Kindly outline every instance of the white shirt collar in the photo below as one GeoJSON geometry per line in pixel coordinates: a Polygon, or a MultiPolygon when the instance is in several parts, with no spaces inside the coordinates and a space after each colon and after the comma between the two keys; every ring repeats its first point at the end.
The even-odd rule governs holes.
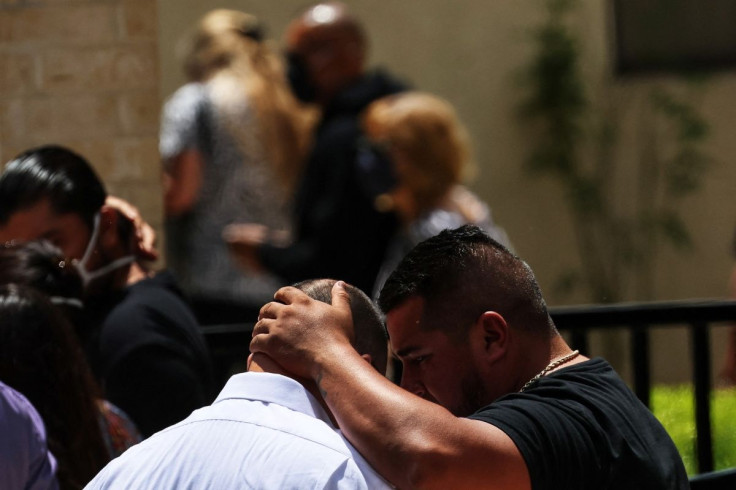
{"type": "Polygon", "coordinates": [[[328,414],[312,394],[307,391],[302,384],[291,378],[278,374],[258,372],[249,372],[234,375],[230,378],[216,399],[214,404],[230,399],[246,399],[278,404],[285,407],[311,416],[321,420],[334,428],[328,414]]]}

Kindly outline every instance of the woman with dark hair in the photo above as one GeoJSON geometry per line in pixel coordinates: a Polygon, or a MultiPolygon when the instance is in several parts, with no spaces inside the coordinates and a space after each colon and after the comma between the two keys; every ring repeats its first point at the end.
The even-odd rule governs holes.
{"type": "Polygon", "coordinates": [[[95,399],[96,389],[71,327],[65,319],[42,294],[28,287],[16,285],[5,285],[0,287],[0,380],[25,395],[40,414],[46,426],[49,448],[59,464],[57,475],[61,489],[81,489],[110,459],[98,420],[98,411],[95,399]]]}
{"type": "Polygon", "coordinates": [[[70,261],[66,259],[59,249],[46,240],[40,240],[19,244],[7,244],[0,248],[0,284],[6,284],[15,283],[29,286],[46,295],[50,302],[59,308],[77,332],[82,347],[86,340],[86,334],[83,330],[83,306],[82,299],[84,291],[82,279],[70,261]]]}
{"type": "MultiPolygon", "coordinates": [[[[64,258],[60,250],[44,239],[19,245],[9,245],[0,248],[0,285],[17,284],[33,288],[44,295],[57,311],[61,313],[76,334],[73,339],[75,351],[79,351],[81,345],[87,353],[87,358],[94,352],[95,337],[86,327],[87,323],[84,312],[82,279],[69,260],[64,258]]],[[[140,441],[141,437],[135,425],[121,409],[102,398],[100,391],[92,377],[87,363],[88,359],[79,361],[84,365],[84,376],[90,378],[89,390],[95,400],[98,412],[97,417],[106,447],[110,457],[117,457],[129,447],[140,441]]]]}

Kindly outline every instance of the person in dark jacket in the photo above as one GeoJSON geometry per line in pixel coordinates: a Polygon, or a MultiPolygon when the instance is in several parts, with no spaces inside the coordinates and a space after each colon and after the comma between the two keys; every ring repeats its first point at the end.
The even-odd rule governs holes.
{"type": "Polygon", "coordinates": [[[363,134],[359,122],[362,111],[372,102],[384,96],[403,91],[406,85],[381,70],[365,70],[367,40],[361,23],[340,3],[323,3],[311,7],[289,25],[287,36],[290,82],[295,93],[302,101],[315,103],[322,109],[322,117],[316,129],[313,146],[295,198],[293,240],[287,245],[271,238],[272,234],[258,225],[240,225],[229,228],[224,234],[236,256],[246,267],[270,270],[290,282],[319,277],[339,277],[369,293],[377,276],[387,245],[397,226],[395,214],[377,209],[369,192],[370,182],[365,182],[382,172],[365,173],[358,167],[356,158],[358,145],[363,134]]]}
{"type": "Polygon", "coordinates": [[[193,315],[166,273],[150,274],[135,261],[135,235],[132,223],[116,209],[106,204],[107,191],[88,162],[74,151],[58,146],[44,146],[26,151],[9,162],[0,176],[0,243],[21,243],[44,238],[58,247],[68,258],[66,262],[78,270],[85,287],[85,313],[92,312],[83,341],[92,371],[103,389],[105,398],[127,413],[145,437],[184,418],[195,409],[210,403],[212,394],[211,363],[205,342],[193,315]]]}

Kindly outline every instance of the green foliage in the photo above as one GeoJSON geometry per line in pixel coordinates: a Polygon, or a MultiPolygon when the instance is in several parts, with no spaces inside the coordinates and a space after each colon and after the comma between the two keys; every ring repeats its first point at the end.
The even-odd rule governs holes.
{"type": "Polygon", "coordinates": [[[656,218],[654,225],[664,237],[666,237],[673,246],[681,250],[688,250],[692,248],[692,243],[690,235],[683,220],[678,215],[673,212],[663,211],[656,218]]]}
{"type": "Polygon", "coordinates": [[[530,66],[526,78],[535,88],[521,107],[521,115],[531,118],[544,114],[545,132],[549,135],[538,146],[529,161],[529,169],[538,172],[556,172],[561,175],[576,174],[576,147],[582,135],[581,118],[588,106],[581,80],[577,73],[578,49],[576,40],[564,25],[563,18],[567,11],[576,2],[570,1],[553,0],[547,2],[550,20],[533,34],[537,45],[544,48],[538,50],[534,60],[530,66]]]}
{"type": "Polygon", "coordinates": [[[679,143],[677,151],[665,166],[666,192],[673,197],[683,197],[694,192],[700,187],[702,177],[710,162],[710,158],[700,149],[700,145],[706,140],[710,132],[710,127],[706,120],[690,105],[681,100],[676,99],[673,95],[662,90],[651,93],[651,102],[653,107],[664,115],[671,123],[674,128],[676,141],[679,143]]]}
{"type": "MultiPolygon", "coordinates": [[[[688,385],[682,386],[657,386],[653,388],[651,401],[653,412],[663,425],[675,443],[682,457],[689,475],[697,474],[696,441],[694,403],[694,396],[692,387],[688,385]]],[[[723,389],[713,391],[711,398],[711,418],[714,449],[714,465],[716,470],[736,467],[736,427],[733,422],[733,418],[736,413],[736,389],[723,389]]]]}
{"type": "Polygon", "coordinates": [[[546,20],[533,31],[532,39],[537,49],[522,79],[529,91],[519,107],[520,114],[534,132],[534,147],[525,167],[534,175],[549,175],[560,183],[574,226],[582,270],[566,272],[558,282],[561,291],[571,291],[578,285],[586,286],[593,302],[613,302],[625,299],[653,299],[654,261],[661,245],[666,244],[681,252],[692,250],[692,239],[679,210],[682,200],[699,190],[711,160],[702,148],[710,133],[710,126],[697,109],[694,100],[704,87],[703,78],[681,77],[679,91],[673,83],[656,85],[650,92],[647,110],[642,111],[643,136],[639,140],[635,177],[628,187],[635,190],[634,210],[618,205],[613,187],[621,170],[632,167],[632,163],[615,161],[620,133],[614,107],[589,100],[580,67],[580,44],[576,34],[567,24],[579,2],[573,0],[542,0],[547,12],[546,20]],[[626,294],[634,288],[635,294],[626,294]]]}

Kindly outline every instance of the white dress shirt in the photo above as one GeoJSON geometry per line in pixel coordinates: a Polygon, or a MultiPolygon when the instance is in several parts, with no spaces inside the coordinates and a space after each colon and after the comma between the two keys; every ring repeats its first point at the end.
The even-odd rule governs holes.
{"type": "Polygon", "coordinates": [[[324,409],[300,383],[281,375],[265,373],[245,373],[232,376],[212,405],[195,411],[185,420],[155,434],[108,464],[86,488],[90,489],[125,488],[165,490],[183,488],[240,489],[372,489],[391,488],[365,461],[334,427],[324,409]]]}

